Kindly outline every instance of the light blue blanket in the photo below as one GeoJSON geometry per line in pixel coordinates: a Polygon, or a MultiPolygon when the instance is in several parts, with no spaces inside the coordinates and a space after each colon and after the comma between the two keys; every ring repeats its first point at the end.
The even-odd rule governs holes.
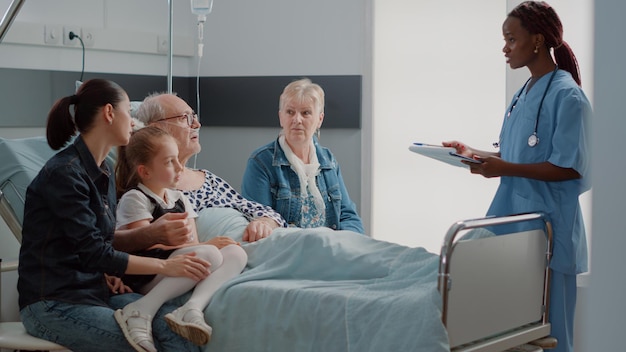
{"type": "MultiPolygon", "coordinates": [[[[207,320],[213,328],[213,336],[205,351],[356,351],[449,351],[447,333],[441,321],[441,300],[436,287],[438,256],[419,248],[412,248],[377,240],[351,232],[317,228],[313,229],[277,229],[267,238],[257,242],[243,245],[249,257],[248,267],[243,273],[228,283],[218,291],[205,311],[207,320]]],[[[217,235],[228,235],[239,239],[247,222],[235,211],[228,209],[203,210],[198,220],[199,238],[204,239],[217,235]]]]}

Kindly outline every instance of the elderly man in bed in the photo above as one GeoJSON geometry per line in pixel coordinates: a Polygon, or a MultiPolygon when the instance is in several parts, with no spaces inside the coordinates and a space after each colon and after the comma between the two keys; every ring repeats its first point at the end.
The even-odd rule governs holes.
{"type": "MultiPolygon", "coordinates": [[[[239,211],[249,222],[243,233],[243,241],[253,242],[268,236],[275,228],[286,227],[286,222],[279,213],[275,212],[272,208],[246,199],[224,180],[207,170],[201,170],[185,167],[179,180],[178,187],[191,201],[197,213],[207,208],[230,208],[239,211]]],[[[179,147],[179,159],[182,165],[186,165],[190,157],[200,152],[199,134],[200,122],[192,109],[184,100],[173,94],[156,93],[145,98],[137,112],[137,118],[145,124],[155,124],[169,132],[177,140],[179,147]]],[[[142,236],[136,236],[131,233],[115,233],[114,246],[120,250],[131,251],[147,248],[157,243],[173,245],[178,245],[186,242],[190,227],[187,223],[187,213],[175,214],[169,213],[158,219],[152,227],[153,231],[143,231],[142,236]]]]}

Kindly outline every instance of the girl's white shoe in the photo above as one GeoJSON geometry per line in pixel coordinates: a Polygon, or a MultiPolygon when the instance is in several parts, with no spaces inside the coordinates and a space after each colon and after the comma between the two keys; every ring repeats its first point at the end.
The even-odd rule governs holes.
{"type": "Polygon", "coordinates": [[[212,332],[212,328],[208,325],[204,319],[204,313],[200,310],[192,308],[187,308],[183,306],[165,315],[165,319],[169,327],[175,332],[184,338],[199,346],[207,344],[209,342],[212,332]]]}
{"type": "Polygon", "coordinates": [[[139,352],[158,352],[154,345],[152,334],[152,317],[142,315],[139,311],[130,309],[128,305],[122,309],[117,309],[114,314],[116,320],[124,334],[127,340],[134,349],[139,352]]]}

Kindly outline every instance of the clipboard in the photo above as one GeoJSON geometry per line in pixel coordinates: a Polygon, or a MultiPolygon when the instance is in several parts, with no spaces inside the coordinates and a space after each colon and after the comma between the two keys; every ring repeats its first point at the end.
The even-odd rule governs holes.
{"type": "Polygon", "coordinates": [[[481,163],[482,161],[473,159],[456,153],[456,149],[451,147],[445,147],[436,145],[421,143],[414,143],[409,146],[409,150],[418,154],[455,166],[469,169],[469,165],[461,162],[463,160],[474,163],[481,163]]]}

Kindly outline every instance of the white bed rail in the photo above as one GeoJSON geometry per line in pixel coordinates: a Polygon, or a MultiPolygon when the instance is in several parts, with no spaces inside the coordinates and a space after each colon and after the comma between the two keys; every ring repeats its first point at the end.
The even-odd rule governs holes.
{"type": "Polygon", "coordinates": [[[452,351],[501,351],[548,335],[551,329],[548,321],[550,272],[549,268],[552,246],[552,231],[550,222],[544,213],[529,213],[508,216],[474,219],[457,222],[451,226],[446,235],[441,250],[439,268],[438,286],[442,299],[442,320],[448,329],[452,351]],[[543,228],[506,235],[460,242],[457,235],[462,231],[501,225],[536,221],[543,221],[543,228]]]}

